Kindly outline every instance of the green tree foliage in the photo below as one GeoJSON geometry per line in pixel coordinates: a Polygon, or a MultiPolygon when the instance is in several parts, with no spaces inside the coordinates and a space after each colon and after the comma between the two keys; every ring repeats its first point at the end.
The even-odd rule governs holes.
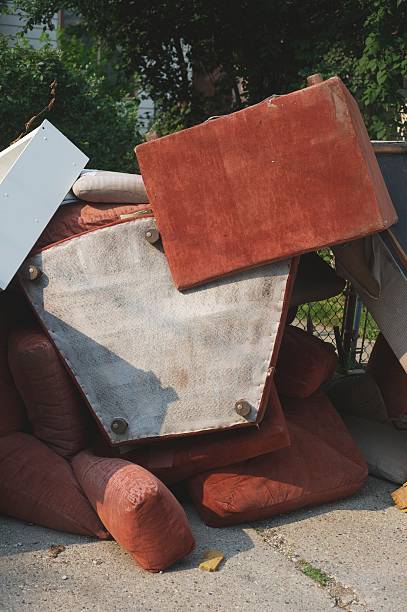
{"type": "Polygon", "coordinates": [[[31,26],[36,23],[49,23],[57,8],[71,9],[82,15],[84,26],[112,50],[118,50],[121,66],[130,74],[137,72],[143,87],[154,99],[162,113],[171,117],[170,130],[199,121],[211,114],[220,114],[260,100],[273,93],[283,93],[304,85],[304,75],[319,71],[328,76],[338,73],[358,99],[372,138],[392,138],[402,133],[401,113],[406,110],[407,48],[407,0],[317,0],[222,0],[20,0],[17,4],[28,12],[31,26]],[[217,77],[213,84],[214,95],[205,97],[197,86],[196,75],[207,75],[210,80],[216,73],[217,77]]]}
{"type": "Polygon", "coordinates": [[[407,0],[371,0],[357,3],[364,8],[359,31],[352,41],[345,38],[338,40],[327,50],[322,49],[320,62],[314,62],[315,69],[328,77],[338,72],[357,99],[360,106],[371,137],[379,139],[407,138],[407,0]]]}
{"type": "Polygon", "coordinates": [[[134,172],[136,168],[133,148],[141,139],[137,129],[137,115],[138,101],[120,84],[110,82],[104,71],[91,56],[94,51],[84,49],[82,45],[71,40],[66,50],[64,45],[58,51],[46,45],[42,50],[35,50],[22,43],[10,48],[5,37],[0,38],[0,120],[2,128],[0,134],[0,150],[8,146],[24,129],[25,123],[44,108],[50,100],[50,84],[56,78],[57,84],[55,106],[45,116],[90,157],[89,167],[134,172]]]}

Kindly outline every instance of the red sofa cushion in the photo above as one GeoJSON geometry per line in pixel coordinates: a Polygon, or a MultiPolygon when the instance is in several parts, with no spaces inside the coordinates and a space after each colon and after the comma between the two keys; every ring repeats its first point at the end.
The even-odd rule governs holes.
{"type": "Polygon", "coordinates": [[[243,269],[275,260],[287,258],[385,229],[397,221],[397,216],[389,196],[357,104],[337,76],[320,83],[285,95],[276,96],[239,111],[137,146],[136,152],[150,202],[155,214],[174,281],[179,288],[186,288],[243,269]]]}
{"type": "Polygon", "coordinates": [[[126,215],[148,209],[148,204],[129,204],[125,205],[121,204],[95,204],[82,203],[78,204],[61,206],[53,217],[36,243],[35,249],[43,248],[51,244],[58,242],[74,235],[79,234],[111,224],[121,219],[122,215],[126,215]]]}
{"type": "Polygon", "coordinates": [[[407,413],[407,374],[382,334],[380,334],[377,339],[368,362],[367,371],[375,380],[381,391],[390,419],[394,420],[398,419],[407,413]]]}
{"type": "Polygon", "coordinates": [[[120,459],[99,458],[86,451],[77,455],[72,462],[74,471],[85,493],[105,526],[119,544],[125,548],[144,569],[156,572],[166,568],[190,553],[194,546],[194,540],[184,511],[172,493],[153,475],[141,467],[120,459]]]}
{"type": "Polygon", "coordinates": [[[82,450],[87,445],[87,408],[80,396],[57,354],[51,342],[40,328],[20,328],[11,331],[9,339],[9,364],[17,387],[24,401],[33,433],[38,438],[45,442],[56,452],[62,456],[68,457],[82,450]]]}
{"type": "Polygon", "coordinates": [[[276,366],[275,379],[276,386],[279,393],[290,397],[305,398],[312,394],[334,374],[338,360],[333,344],[325,342],[297,327],[287,326],[284,333],[276,366]]]}
{"type": "MultiPolygon", "coordinates": [[[[8,329],[5,324],[0,321],[0,437],[13,432],[22,431],[26,426],[26,417],[23,403],[21,398],[18,393],[10,372],[7,355],[8,347],[8,329]]],[[[0,319],[3,314],[0,310],[0,319]]]]}
{"type": "MultiPolygon", "coordinates": [[[[211,434],[191,436],[164,441],[147,446],[141,446],[120,456],[125,459],[139,464],[152,472],[167,484],[178,482],[207,470],[244,460],[285,447],[290,444],[287,428],[279,399],[273,383],[269,402],[263,419],[258,426],[241,428],[224,432],[212,432],[211,434]]],[[[118,453],[116,449],[108,448],[100,443],[94,447],[98,454],[107,454],[118,453]]]]}
{"type": "Polygon", "coordinates": [[[82,491],[68,462],[31,435],[23,433],[14,433],[2,438],[0,444],[0,512],[21,520],[35,523],[49,528],[81,535],[95,536],[104,540],[108,535],[82,491]]]}
{"type": "Polygon", "coordinates": [[[288,399],[283,402],[291,439],[290,447],[251,460],[197,476],[189,481],[189,492],[203,520],[210,526],[226,526],[266,518],[307,506],[333,501],[352,494],[361,487],[367,476],[367,466],[346,428],[326,397],[321,391],[306,399],[288,399]]]}

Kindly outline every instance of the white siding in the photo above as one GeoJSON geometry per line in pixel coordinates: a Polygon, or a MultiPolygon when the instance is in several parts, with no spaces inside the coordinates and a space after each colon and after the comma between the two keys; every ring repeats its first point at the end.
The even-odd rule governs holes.
{"type": "MultiPolygon", "coordinates": [[[[10,14],[0,14],[0,35],[4,35],[8,37],[11,45],[15,42],[17,33],[22,32],[25,22],[24,14],[20,12],[10,12],[10,14]]],[[[143,100],[143,95],[141,101],[138,111],[138,116],[142,127],[141,130],[143,132],[147,131],[149,123],[154,116],[154,102],[149,98],[143,100]]],[[[26,33],[25,38],[33,48],[41,48],[45,43],[40,40],[43,30],[42,26],[36,26],[26,33]]],[[[57,34],[56,29],[53,30],[47,30],[49,37],[49,41],[53,46],[57,47],[57,34]]],[[[53,21],[55,28],[59,25],[58,15],[55,15],[53,21]]],[[[68,18],[72,17],[68,13],[68,18]]]]}
{"type": "Polygon", "coordinates": [[[143,99],[142,97],[138,110],[138,116],[140,123],[140,130],[143,134],[148,130],[149,124],[154,117],[154,103],[151,98],[143,99]]]}
{"type": "MultiPolygon", "coordinates": [[[[26,21],[23,12],[10,12],[10,14],[0,14],[0,35],[8,36],[11,44],[15,43],[16,35],[22,31],[26,21]]],[[[26,40],[28,40],[29,44],[35,48],[41,47],[44,43],[40,40],[43,30],[41,26],[36,26],[25,35],[26,40]]],[[[53,46],[56,46],[56,30],[48,30],[50,42],[53,46]]],[[[58,16],[56,15],[53,20],[54,25],[58,26],[58,16]]]]}

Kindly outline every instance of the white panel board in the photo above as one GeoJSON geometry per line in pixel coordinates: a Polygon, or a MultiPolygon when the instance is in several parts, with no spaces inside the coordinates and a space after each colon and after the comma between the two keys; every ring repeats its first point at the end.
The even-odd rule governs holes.
{"type": "Polygon", "coordinates": [[[75,180],[88,161],[88,157],[46,119],[38,128],[0,153],[0,288],[5,289],[66,195],[75,180]]]}
{"type": "Polygon", "coordinates": [[[357,279],[352,279],[356,289],[361,296],[366,306],[378,325],[383,335],[399,360],[403,368],[407,373],[407,330],[406,326],[407,308],[407,276],[397,263],[380,235],[377,234],[371,237],[373,249],[371,267],[371,271],[380,288],[380,293],[377,299],[372,298],[364,289],[357,279]]]}

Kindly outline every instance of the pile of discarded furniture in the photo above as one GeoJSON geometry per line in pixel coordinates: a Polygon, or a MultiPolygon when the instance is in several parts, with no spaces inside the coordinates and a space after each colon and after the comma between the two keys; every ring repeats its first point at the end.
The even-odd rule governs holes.
{"type": "Polygon", "coordinates": [[[407,338],[404,321],[407,308],[406,207],[398,183],[391,200],[384,180],[389,158],[407,168],[403,145],[382,146],[376,158],[356,104],[338,77],[323,81],[315,77],[304,90],[270,98],[260,104],[136,147],[142,176],[83,170],[88,159],[47,121],[0,154],[2,223],[0,237],[0,513],[58,530],[102,538],[113,537],[145,569],[158,572],[188,555],[195,541],[177,493],[186,491],[205,523],[219,527],[251,521],[342,498],[358,491],[370,472],[402,484],[407,478],[407,338]],[[364,373],[337,373],[338,358],[334,346],[293,325],[298,306],[342,293],[346,280],[352,282],[382,329],[364,373]],[[336,270],[329,266],[316,252],[327,245],[334,249],[336,270]]]}

